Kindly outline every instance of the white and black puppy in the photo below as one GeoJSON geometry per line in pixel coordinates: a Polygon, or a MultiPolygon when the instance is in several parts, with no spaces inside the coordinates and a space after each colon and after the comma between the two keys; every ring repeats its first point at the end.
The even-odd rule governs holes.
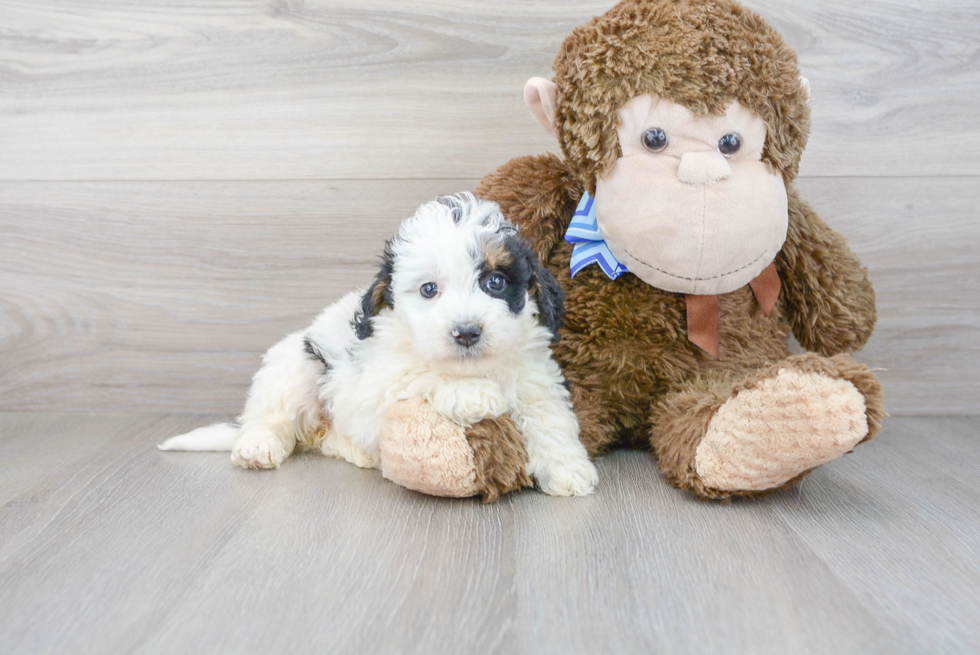
{"type": "Polygon", "coordinates": [[[506,414],[511,415],[524,436],[528,456],[527,469],[541,490],[551,495],[578,495],[592,493],[598,476],[578,437],[579,428],[559,366],[549,352],[563,318],[562,296],[558,284],[494,204],[464,193],[428,202],[402,223],[397,234],[386,245],[381,269],[371,287],[360,293],[351,293],[323,311],[309,328],[289,335],[266,353],[238,423],[217,424],[169,439],[159,447],[164,450],[232,450],[232,462],[245,468],[275,469],[299,444],[368,468],[379,466],[379,431],[387,410],[398,400],[421,396],[444,417],[463,426],[506,414]]]}

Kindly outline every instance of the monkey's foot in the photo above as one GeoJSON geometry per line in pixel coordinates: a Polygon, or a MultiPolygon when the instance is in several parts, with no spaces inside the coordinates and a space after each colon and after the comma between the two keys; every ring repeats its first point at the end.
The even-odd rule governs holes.
{"type": "Polygon", "coordinates": [[[439,414],[422,398],[414,398],[395,403],[388,411],[380,432],[381,469],[384,477],[409,489],[436,496],[461,497],[476,495],[478,491],[476,483],[476,466],[473,452],[467,442],[464,429],[439,414]]]}
{"type": "Polygon", "coordinates": [[[510,415],[484,419],[465,429],[434,410],[430,404],[419,397],[395,403],[388,411],[380,432],[381,469],[384,477],[407,488],[436,496],[461,497],[480,495],[486,503],[495,501],[500,495],[532,484],[526,470],[527,455],[522,434],[510,415]]]}
{"type": "Polygon", "coordinates": [[[747,384],[717,410],[696,450],[696,472],[705,486],[723,491],[759,491],[776,488],[804,473],[849,451],[870,434],[865,397],[852,382],[829,375],[825,372],[794,366],[789,359],[784,367],[779,368],[772,374],[747,384]]]}

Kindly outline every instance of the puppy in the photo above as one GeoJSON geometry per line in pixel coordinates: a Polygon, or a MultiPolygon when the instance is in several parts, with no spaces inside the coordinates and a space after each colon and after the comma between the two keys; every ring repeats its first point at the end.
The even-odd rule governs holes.
{"type": "Polygon", "coordinates": [[[593,492],[598,475],[578,437],[579,428],[562,375],[549,350],[564,317],[559,285],[493,203],[462,193],[423,204],[385,246],[381,269],[367,290],[349,294],[322,312],[309,328],[287,336],[268,351],[253,381],[240,422],[212,425],[168,440],[159,446],[163,450],[231,450],[234,464],[251,469],[277,468],[297,447],[316,448],[326,455],[340,457],[363,468],[380,466],[379,431],[388,409],[399,400],[421,397],[441,416],[464,427],[507,414],[513,418],[523,434],[528,458],[527,470],[541,490],[552,495],[581,495],[593,492]]]}

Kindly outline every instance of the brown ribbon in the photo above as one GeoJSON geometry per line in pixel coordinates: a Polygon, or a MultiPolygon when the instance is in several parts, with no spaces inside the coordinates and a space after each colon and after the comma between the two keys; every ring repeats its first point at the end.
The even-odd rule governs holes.
{"type": "Polygon", "coordinates": [[[719,301],[717,295],[695,295],[687,294],[686,299],[686,304],[688,331],[688,337],[690,341],[704,350],[715,358],[719,357],[719,301]]]}
{"type": "MultiPolygon", "coordinates": [[[[686,299],[686,308],[689,340],[715,358],[719,358],[719,303],[717,295],[695,295],[687,294],[686,299]]],[[[768,316],[774,307],[780,290],[781,284],[773,262],[749,283],[764,315],[768,316]]]]}
{"type": "Polygon", "coordinates": [[[757,277],[750,282],[750,286],[765,316],[769,315],[774,307],[780,291],[781,285],[774,263],[770,263],[757,277]]]}

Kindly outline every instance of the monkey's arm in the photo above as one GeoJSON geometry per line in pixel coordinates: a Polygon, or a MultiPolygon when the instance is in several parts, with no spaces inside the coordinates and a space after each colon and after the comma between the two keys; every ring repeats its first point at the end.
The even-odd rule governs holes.
{"type": "Polygon", "coordinates": [[[534,244],[538,258],[546,262],[554,246],[560,243],[583,192],[582,188],[561,158],[552,154],[520,157],[511,160],[484,178],[474,192],[479,197],[499,203],[505,217],[519,227],[522,236],[534,244]]]}
{"type": "Polygon", "coordinates": [[[788,188],[789,201],[789,225],[786,243],[775,261],[781,274],[783,302],[793,333],[804,348],[826,356],[860,350],[872,334],[876,320],[875,294],[864,267],[841,235],[830,228],[799,196],[793,187],[788,188]]]}

